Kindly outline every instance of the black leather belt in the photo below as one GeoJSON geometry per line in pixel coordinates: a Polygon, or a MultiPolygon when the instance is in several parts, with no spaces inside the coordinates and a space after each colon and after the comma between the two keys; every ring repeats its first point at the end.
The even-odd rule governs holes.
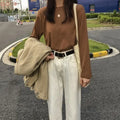
{"type": "Polygon", "coordinates": [[[74,53],[74,52],[73,48],[72,50],[65,52],[58,52],[53,50],[52,53],[53,51],[54,55],[60,58],[67,56],[74,53]]]}

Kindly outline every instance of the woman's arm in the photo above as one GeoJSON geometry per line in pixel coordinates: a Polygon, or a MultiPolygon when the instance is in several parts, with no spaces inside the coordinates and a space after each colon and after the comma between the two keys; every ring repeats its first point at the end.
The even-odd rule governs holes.
{"type": "Polygon", "coordinates": [[[40,10],[39,8],[38,14],[37,14],[35,23],[33,28],[32,33],[30,36],[31,37],[37,38],[39,40],[41,36],[44,32],[45,25],[44,27],[45,23],[45,16],[44,16],[42,8],[40,10]]]}
{"type": "Polygon", "coordinates": [[[78,12],[77,10],[78,22],[78,27],[79,41],[80,55],[81,67],[82,71],[81,74],[81,78],[91,79],[90,78],[92,77],[91,66],[90,62],[89,49],[88,36],[87,27],[86,16],[84,7],[82,5],[78,5],[77,8],[78,12]]]}

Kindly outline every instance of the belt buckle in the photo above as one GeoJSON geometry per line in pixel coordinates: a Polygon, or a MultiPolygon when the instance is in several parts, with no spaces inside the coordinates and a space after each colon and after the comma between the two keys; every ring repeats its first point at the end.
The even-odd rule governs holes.
{"type": "Polygon", "coordinates": [[[62,57],[57,56],[58,59],[64,58],[62,57]]]}
{"type": "Polygon", "coordinates": [[[55,52],[53,52],[55,56],[59,59],[61,59],[66,56],[66,53],[61,52],[63,53],[59,52],[53,51],[55,52]]]}
{"type": "Polygon", "coordinates": [[[61,53],[61,56],[58,55],[58,57],[57,55],[58,59],[61,59],[66,56],[65,55],[64,53],[61,53]]]}
{"type": "Polygon", "coordinates": [[[56,56],[59,58],[57,59],[61,59],[65,57],[64,56],[60,57],[61,56],[56,56]]]}

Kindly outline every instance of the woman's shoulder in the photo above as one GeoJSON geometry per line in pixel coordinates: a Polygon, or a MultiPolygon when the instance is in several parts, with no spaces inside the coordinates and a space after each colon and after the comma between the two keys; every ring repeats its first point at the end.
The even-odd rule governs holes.
{"type": "Polygon", "coordinates": [[[79,11],[80,13],[85,12],[85,9],[83,5],[81,4],[77,4],[77,8],[76,8],[78,13],[79,11]]]}
{"type": "Polygon", "coordinates": [[[46,11],[46,6],[41,8],[38,10],[38,15],[44,15],[45,9],[46,11]]]}

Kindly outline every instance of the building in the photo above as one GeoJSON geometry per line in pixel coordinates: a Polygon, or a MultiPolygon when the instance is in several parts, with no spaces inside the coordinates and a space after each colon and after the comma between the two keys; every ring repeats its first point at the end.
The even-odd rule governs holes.
{"type": "Polygon", "coordinates": [[[93,12],[113,12],[113,10],[116,10],[120,12],[120,0],[78,0],[78,3],[83,5],[85,8],[86,13],[93,12]]]}
{"type": "MultiPolygon", "coordinates": [[[[78,4],[82,4],[85,8],[86,13],[93,12],[114,12],[112,11],[116,10],[120,12],[120,0],[77,0],[78,4]]],[[[39,2],[40,6],[41,9],[43,7],[46,6],[47,2],[47,0],[39,0],[40,4],[39,2]]],[[[33,0],[36,1],[38,0],[33,0]]]]}
{"type": "Polygon", "coordinates": [[[13,10],[13,0],[0,0],[0,9],[4,10],[8,9],[13,10]]]}
{"type": "Polygon", "coordinates": [[[34,15],[35,14],[36,15],[37,14],[39,9],[47,5],[47,0],[28,0],[28,3],[29,13],[34,15]]]}
{"type": "Polygon", "coordinates": [[[47,0],[40,0],[40,8],[41,8],[47,5],[47,0]]]}

